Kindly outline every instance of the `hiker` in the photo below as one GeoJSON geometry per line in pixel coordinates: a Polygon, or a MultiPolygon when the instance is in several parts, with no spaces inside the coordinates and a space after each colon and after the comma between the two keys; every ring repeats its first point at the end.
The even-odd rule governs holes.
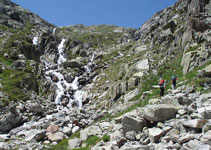
{"type": "Polygon", "coordinates": [[[173,74],[172,79],[172,88],[175,89],[176,87],[176,81],[177,79],[173,74]]]}
{"type": "Polygon", "coordinates": [[[162,78],[159,83],[160,89],[160,96],[164,96],[164,92],[165,82],[162,78]]]}

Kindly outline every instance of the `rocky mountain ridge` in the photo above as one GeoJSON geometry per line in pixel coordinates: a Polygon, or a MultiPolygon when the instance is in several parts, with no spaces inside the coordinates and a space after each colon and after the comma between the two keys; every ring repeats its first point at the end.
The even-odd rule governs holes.
{"type": "Polygon", "coordinates": [[[0,67],[0,96],[1,102],[0,133],[6,133],[6,135],[0,135],[0,149],[43,149],[47,147],[51,149],[127,149],[194,149],[210,149],[210,87],[211,83],[210,74],[210,0],[204,0],[180,0],[172,6],[157,13],[139,29],[125,28],[110,25],[86,26],[80,25],[61,27],[57,28],[41,19],[36,15],[7,0],[2,0],[0,7],[0,26],[1,30],[0,67]],[[151,89],[157,83],[161,75],[167,81],[166,90],[170,88],[171,75],[176,75],[180,82],[177,90],[168,90],[168,94],[162,98],[158,98],[159,89],[151,89]],[[96,141],[90,145],[90,140],[96,141]],[[71,139],[62,140],[71,136],[71,139]],[[143,108],[147,103],[151,104],[143,108]]]}

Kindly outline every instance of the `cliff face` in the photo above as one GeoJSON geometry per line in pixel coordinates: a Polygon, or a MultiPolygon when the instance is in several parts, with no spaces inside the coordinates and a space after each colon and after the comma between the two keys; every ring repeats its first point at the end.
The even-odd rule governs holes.
{"type": "Polygon", "coordinates": [[[158,147],[152,143],[160,142],[163,147],[164,143],[172,138],[182,138],[179,140],[172,140],[175,144],[168,146],[178,149],[184,146],[184,140],[191,140],[199,132],[202,137],[204,133],[204,125],[210,121],[210,110],[207,106],[210,95],[201,93],[206,92],[210,93],[211,81],[210,75],[211,39],[210,27],[211,23],[211,2],[207,0],[180,0],[172,6],[158,12],[138,29],[126,28],[110,25],[86,26],[80,25],[61,27],[56,27],[48,23],[35,14],[22,8],[8,0],[0,0],[0,7],[0,113],[0,133],[9,133],[9,137],[0,137],[4,139],[4,143],[0,145],[0,149],[7,149],[15,143],[17,148],[33,147],[43,149],[39,142],[43,143],[58,142],[81,129],[81,138],[76,145],[81,146],[81,139],[84,143],[89,136],[107,137],[106,134],[112,134],[111,142],[105,143],[105,147],[97,144],[96,148],[111,148],[114,141],[113,148],[130,149],[134,148],[131,141],[135,141],[137,146],[147,145],[148,149],[158,147]],[[165,94],[170,93],[164,98],[159,98],[159,89],[153,89],[161,76],[167,81],[165,94]],[[160,138],[170,131],[174,132],[189,133],[186,129],[195,134],[183,139],[183,135],[178,133],[178,137],[166,137],[160,138]],[[170,83],[172,74],[179,78],[179,86],[177,90],[170,90],[170,83]],[[194,113],[202,115],[201,120],[196,120],[181,124],[186,114],[188,118],[195,117],[194,113]],[[146,107],[146,113],[137,107],[144,106],[148,103],[154,104],[163,103],[168,105],[159,105],[146,107]],[[103,116],[108,120],[93,125],[87,129],[83,129],[103,116]],[[149,117],[151,109],[158,111],[155,115],[165,112],[163,119],[161,116],[149,117]],[[175,116],[177,114],[177,121],[163,122],[175,116]],[[135,108],[137,109],[130,112],[125,117],[120,115],[135,108]],[[165,126],[156,126],[159,121],[165,123],[165,126]],[[178,124],[176,131],[172,129],[172,124],[178,124]],[[35,141],[27,146],[23,141],[31,141],[35,141]],[[202,122],[203,126],[191,127],[202,122]],[[197,109],[205,110],[205,115],[197,109]],[[10,145],[6,140],[11,137],[15,137],[10,139],[10,145]],[[150,128],[142,132],[143,127],[150,128]],[[197,100],[197,107],[193,102],[197,100]],[[194,85],[195,88],[188,88],[194,85]],[[187,106],[191,103],[191,108],[187,106]]]}
{"type": "Polygon", "coordinates": [[[39,30],[46,31],[50,30],[53,26],[46,21],[40,18],[39,16],[28,10],[24,9],[18,5],[15,4],[9,0],[1,0],[0,5],[0,18],[1,16],[0,24],[5,25],[9,27],[16,28],[23,28],[28,24],[30,24],[34,26],[39,30]]]}

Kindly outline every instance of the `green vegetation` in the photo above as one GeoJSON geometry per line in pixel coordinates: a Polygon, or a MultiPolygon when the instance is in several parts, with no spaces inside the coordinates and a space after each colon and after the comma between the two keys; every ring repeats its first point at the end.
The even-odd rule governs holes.
{"type": "Polygon", "coordinates": [[[75,132],[77,133],[72,134],[70,137],[63,140],[61,141],[63,142],[61,142],[56,145],[49,147],[51,148],[46,148],[46,150],[68,150],[68,140],[76,138],[80,138],[80,132],[75,132]]]}
{"type": "Polygon", "coordinates": [[[211,79],[210,78],[202,77],[198,78],[200,77],[197,77],[198,71],[202,69],[211,64],[211,62],[208,62],[208,63],[196,68],[192,71],[188,72],[185,76],[186,83],[184,84],[188,85],[192,86],[192,85],[196,86],[197,89],[201,91],[205,90],[203,89],[204,83],[208,83],[207,82],[211,83],[211,79]]]}
{"type": "Polygon", "coordinates": [[[46,150],[68,150],[68,142],[69,138],[62,140],[62,142],[58,143],[58,144],[53,146],[50,148],[46,148],[46,150]]]}
{"type": "Polygon", "coordinates": [[[102,140],[97,136],[90,136],[90,138],[89,136],[85,142],[84,142],[86,145],[86,147],[90,147],[95,145],[100,141],[102,140]]]}
{"type": "Polygon", "coordinates": [[[3,103],[6,105],[10,103],[10,101],[15,101],[22,100],[26,98],[26,96],[21,89],[21,84],[23,83],[25,76],[26,78],[26,73],[22,71],[17,71],[9,69],[5,69],[1,75],[0,73],[0,77],[2,78],[1,82],[3,86],[1,90],[8,95],[8,99],[3,99],[3,103]]]}
{"type": "Polygon", "coordinates": [[[63,32],[59,32],[59,36],[66,37],[71,39],[80,41],[80,42],[88,44],[91,48],[95,48],[106,47],[110,46],[114,44],[118,44],[119,42],[119,38],[120,40],[123,35],[123,33],[117,33],[113,31],[119,27],[113,26],[102,25],[96,26],[92,26],[86,27],[82,25],[77,25],[75,26],[70,26],[61,28],[58,30],[60,30],[63,32]]]}
{"type": "MultiPolygon", "coordinates": [[[[136,59],[138,58],[142,58],[144,53],[144,52],[139,53],[134,55],[126,55],[131,49],[133,43],[129,43],[129,44],[125,46],[120,48],[120,49],[115,50],[112,52],[104,56],[101,60],[103,62],[98,62],[98,64],[105,62],[107,63],[113,64],[107,68],[100,73],[105,74],[105,76],[101,76],[101,80],[98,82],[98,86],[92,88],[94,89],[92,90],[99,89],[97,88],[105,84],[106,81],[114,82],[115,81],[122,80],[126,73],[124,69],[125,67],[124,65],[132,62],[136,59]],[[124,53],[125,55],[125,56],[120,58],[114,61],[116,62],[113,63],[108,61],[112,61],[113,58],[119,54],[117,53],[124,53]]],[[[129,65],[128,67],[130,67],[129,65]]],[[[126,80],[125,78],[124,80],[126,80]]]]}
{"type": "MultiPolygon", "coordinates": [[[[63,141],[56,145],[52,146],[50,147],[52,148],[46,148],[46,150],[66,150],[70,149],[68,147],[68,140],[76,138],[79,138],[80,136],[80,132],[78,132],[74,134],[69,138],[63,140],[63,141]]],[[[88,137],[86,141],[85,141],[82,143],[86,145],[86,147],[76,148],[73,150],[90,150],[91,147],[95,145],[100,141],[103,140],[103,137],[102,139],[97,136],[92,136],[88,137]]],[[[105,140],[110,140],[110,136],[109,138],[106,134],[104,137],[104,141],[105,140]]]]}
{"type": "Polygon", "coordinates": [[[106,134],[104,135],[103,135],[102,139],[105,143],[106,142],[110,141],[110,136],[106,134]]]}

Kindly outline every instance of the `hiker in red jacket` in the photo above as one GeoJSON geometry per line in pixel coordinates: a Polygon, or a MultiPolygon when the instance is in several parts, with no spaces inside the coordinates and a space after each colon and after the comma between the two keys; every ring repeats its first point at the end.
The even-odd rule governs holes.
{"type": "Polygon", "coordinates": [[[160,89],[160,96],[164,96],[164,92],[165,82],[162,78],[159,83],[160,89]]]}

